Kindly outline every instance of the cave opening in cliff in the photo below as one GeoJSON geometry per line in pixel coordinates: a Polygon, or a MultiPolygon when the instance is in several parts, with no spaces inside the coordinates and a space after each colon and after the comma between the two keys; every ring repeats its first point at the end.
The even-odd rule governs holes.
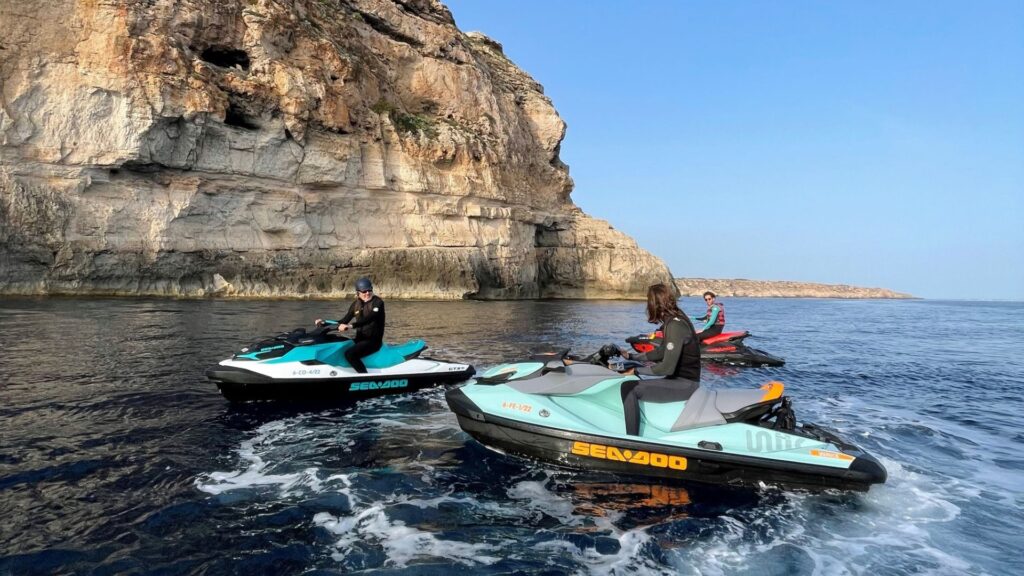
{"type": "Polygon", "coordinates": [[[534,248],[547,248],[559,246],[559,238],[558,233],[559,227],[557,221],[549,225],[537,224],[535,228],[534,248]]]}
{"type": "Polygon", "coordinates": [[[205,61],[214,65],[226,68],[232,68],[239,67],[244,70],[249,70],[250,66],[250,59],[248,54],[243,50],[219,46],[212,46],[207,48],[201,53],[200,58],[205,61]]]}
{"type": "Polygon", "coordinates": [[[226,125],[233,126],[249,130],[255,130],[261,127],[237,105],[231,102],[226,112],[224,122],[226,125]]]}

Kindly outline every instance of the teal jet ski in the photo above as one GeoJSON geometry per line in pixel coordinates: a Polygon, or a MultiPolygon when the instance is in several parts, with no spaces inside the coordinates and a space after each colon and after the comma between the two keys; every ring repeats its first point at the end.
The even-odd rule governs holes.
{"type": "Polygon", "coordinates": [[[381,349],[362,360],[369,371],[358,374],[345,358],[345,351],[355,343],[327,326],[307,331],[302,327],[249,345],[205,372],[207,377],[216,384],[225,398],[231,401],[270,400],[309,400],[316,399],[359,400],[370,397],[404,393],[435,385],[465,381],[475,373],[474,366],[421,356],[428,346],[423,340],[414,340],[398,345],[384,344],[381,349]]]}
{"type": "Polygon", "coordinates": [[[812,424],[798,424],[781,382],[770,382],[755,390],[714,390],[688,382],[693,390],[685,400],[664,403],[640,402],[640,433],[636,436],[626,435],[621,388],[639,378],[588,363],[566,364],[541,360],[504,364],[490,369],[466,384],[448,391],[445,396],[462,429],[488,448],[575,468],[657,479],[686,480],[752,486],[768,484],[817,489],[833,488],[866,491],[872,485],[886,482],[887,473],[877,459],[829,431],[812,424]]]}

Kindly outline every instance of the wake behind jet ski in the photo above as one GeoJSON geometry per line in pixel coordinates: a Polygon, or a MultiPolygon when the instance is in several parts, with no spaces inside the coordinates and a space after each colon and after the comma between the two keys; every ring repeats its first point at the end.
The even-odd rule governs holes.
{"type": "Polygon", "coordinates": [[[712,390],[698,386],[686,400],[666,403],[641,402],[641,424],[638,436],[626,435],[621,387],[638,378],[585,362],[566,365],[557,353],[491,368],[470,382],[446,392],[446,400],[463,430],[486,446],[510,453],[575,468],[657,479],[687,480],[742,485],[778,484],[792,487],[866,490],[872,485],[886,481],[886,471],[874,457],[830,432],[813,424],[798,424],[781,382],[771,382],[756,390],[712,390]]]}
{"type": "MultiPolygon", "coordinates": [[[[747,346],[743,340],[751,335],[748,331],[724,332],[701,341],[701,360],[732,366],[777,367],[786,364],[784,359],[770,354],[762,350],[747,346]]],[[[663,337],[661,330],[653,332],[634,336],[625,339],[634,350],[641,353],[653,350],[659,343],[663,337]]]]}
{"type": "Polygon", "coordinates": [[[206,372],[207,377],[216,384],[225,398],[232,401],[328,398],[343,400],[356,400],[368,397],[407,392],[439,384],[460,382],[470,378],[476,371],[471,365],[438,360],[420,356],[427,347],[423,340],[413,340],[401,345],[385,345],[378,351],[362,359],[369,372],[363,374],[357,373],[345,358],[345,350],[353,345],[353,341],[341,335],[328,325],[307,332],[304,327],[263,340],[242,349],[206,372]]]}

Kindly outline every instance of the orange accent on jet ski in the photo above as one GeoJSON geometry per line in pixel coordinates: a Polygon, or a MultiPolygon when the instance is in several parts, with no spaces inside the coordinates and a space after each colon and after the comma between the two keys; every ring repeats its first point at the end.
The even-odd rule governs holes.
{"type": "Polygon", "coordinates": [[[812,449],[810,452],[812,456],[833,458],[845,461],[853,461],[855,457],[842,453],[824,450],[812,449]]]}
{"type": "Polygon", "coordinates": [[[719,353],[736,352],[737,348],[736,346],[716,346],[714,347],[709,347],[703,350],[702,349],[702,353],[719,353]]]}
{"type": "Polygon", "coordinates": [[[784,389],[784,383],[777,381],[771,381],[761,386],[760,389],[766,391],[761,400],[762,402],[776,399],[782,396],[784,389]]]}

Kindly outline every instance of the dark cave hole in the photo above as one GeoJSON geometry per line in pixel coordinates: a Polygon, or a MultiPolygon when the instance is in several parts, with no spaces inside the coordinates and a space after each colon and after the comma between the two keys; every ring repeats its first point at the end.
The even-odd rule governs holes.
{"type": "Polygon", "coordinates": [[[250,66],[250,59],[247,53],[243,50],[230,48],[219,46],[212,46],[205,49],[201,54],[201,59],[214,65],[226,68],[233,68],[238,66],[245,70],[249,70],[250,66]]]}
{"type": "Polygon", "coordinates": [[[252,130],[258,129],[261,127],[248,116],[235,104],[230,104],[226,113],[224,121],[226,125],[238,127],[245,129],[252,130]]]}

